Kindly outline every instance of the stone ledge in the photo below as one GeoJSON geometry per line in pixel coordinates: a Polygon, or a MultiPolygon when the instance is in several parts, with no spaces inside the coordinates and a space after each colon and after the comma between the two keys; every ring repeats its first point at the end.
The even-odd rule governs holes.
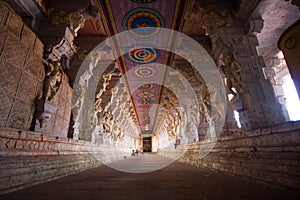
{"type": "Polygon", "coordinates": [[[114,147],[106,145],[100,145],[94,144],[90,142],[56,137],[44,134],[41,134],[33,132],[20,130],[9,128],[0,128],[0,156],[27,155],[63,155],[78,154],[97,153],[101,153],[106,155],[118,153],[122,151],[117,151],[114,147]]]}
{"type": "Polygon", "coordinates": [[[0,170],[0,182],[6,184],[0,184],[0,194],[10,192],[30,185],[39,182],[48,181],[48,180],[70,174],[78,171],[97,166],[102,163],[89,155],[75,155],[71,156],[53,156],[47,161],[49,157],[20,157],[19,160],[21,161],[24,159],[28,159],[30,160],[24,163],[22,161],[14,165],[15,170],[10,167],[6,170],[5,168],[0,170]],[[30,164],[35,162],[35,165],[30,164]]]}
{"type": "Polygon", "coordinates": [[[196,143],[190,145],[188,151],[180,159],[180,161],[194,165],[205,167],[232,174],[239,175],[266,184],[276,185],[280,187],[284,187],[293,189],[300,190],[300,122],[291,122],[272,127],[244,132],[240,134],[229,136],[225,136],[221,137],[207,156],[201,159],[199,157],[200,144],[203,148],[214,143],[207,141],[203,141],[196,143]]]}
{"type": "Polygon", "coordinates": [[[4,184],[0,184],[0,194],[9,192],[26,187],[33,184],[46,181],[78,171],[97,166],[101,164],[123,159],[129,153],[108,145],[98,145],[85,141],[78,141],[71,139],[61,138],[43,134],[9,128],[0,128],[0,183],[6,183],[4,184]]]}

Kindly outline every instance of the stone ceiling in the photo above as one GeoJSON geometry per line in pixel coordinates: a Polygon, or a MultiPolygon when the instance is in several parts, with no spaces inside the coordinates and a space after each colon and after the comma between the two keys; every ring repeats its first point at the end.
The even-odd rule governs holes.
{"type": "MultiPolygon", "coordinates": [[[[172,54],[154,47],[146,40],[157,40],[157,35],[161,32],[150,28],[137,31],[134,29],[142,27],[147,27],[166,28],[176,30],[180,30],[182,26],[184,9],[187,1],[175,0],[171,2],[163,1],[148,1],[144,3],[129,1],[99,1],[102,16],[107,32],[111,35],[115,35],[121,32],[128,30],[128,35],[135,40],[131,41],[128,47],[125,44],[125,48],[130,48],[128,54],[117,59],[117,62],[125,80],[127,89],[131,95],[131,99],[142,133],[152,133],[154,128],[159,102],[161,97],[162,85],[164,85],[165,67],[155,66],[157,63],[163,66],[169,66],[172,61],[172,54]],[[142,66],[146,64],[152,64],[149,66],[142,66]]],[[[123,48],[123,44],[114,44],[116,52],[119,45],[123,48]]],[[[161,41],[162,46],[168,46],[167,41],[161,41]]],[[[126,38],[121,38],[119,43],[123,43],[126,38]]]]}

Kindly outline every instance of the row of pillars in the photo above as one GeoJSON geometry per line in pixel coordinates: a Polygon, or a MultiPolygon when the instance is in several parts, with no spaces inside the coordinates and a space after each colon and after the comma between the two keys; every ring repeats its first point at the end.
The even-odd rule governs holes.
{"type": "MultiPolygon", "coordinates": [[[[275,97],[274,91],[270,82],[266,80],[263,74],[262,67],[264,67],[264,62],[261,56],[259,56],[256,50],[258,43],[256,36],[245,34],[243,30],[238,28],[220,28],[219,30],[215,30],[211,36],[212,37],[214,57],[216,58],[223,52],[229,49],[234,53],[236,59],[239,63],[241,67],[240,76],[243,83],[246,89],[241,95],[240,93],[238,100],[231,102],[230,111],[236,110],[239,112],[240,120],[243,129],[246,130],[268,126],[285,122],[285,118],[283,113],[282,106],[275,97]]],[[[280,49],[282,50],[286,60],[290,74],[294,81],[299,97],[300,98],[300,34],[300,20],[284,32],[280,39],[278,44],[280,49]]],[[[226,125],[233,126],[230,120],[233,116],[227,116],[226,125]]]]}

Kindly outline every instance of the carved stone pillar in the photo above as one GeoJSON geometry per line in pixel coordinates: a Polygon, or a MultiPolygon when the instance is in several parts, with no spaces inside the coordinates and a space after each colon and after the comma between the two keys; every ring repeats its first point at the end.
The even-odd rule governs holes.
{"type": "Polygon", "coordinates": [[[93,110],[94,100],[86,97],[84,102],[83,105],[80,118],[79,119],[80,124],[79,129],[79,139],[82,140],[91,141],[92,137],[92,133],[95,126],[92,123],[92,116],[91,111],[93,110]]]}
{"type": "Polygon", "coordinates": [[[283,88],[283,79],[287,76],[289,76],[289,72],[285,62],[284,63],[284,58],[277,57],[273,57],[271,58],[267,58],[267,61],[265,58],[266,65],[267,66],[263,68],[263,73],[264,71],[265,78],[269,80],[274,90],[275,95],[279,103],[281,104],[284,117],[285,117],[285,121],[290,121],[289,115],[287,110],[285,96],[283,88]]]}
{"type": "Polygon", "coordinates": [[[281,106],[276,99],[270,82],[265,79],[263,74],[262,67],[264,67],[264,62],[262,57],[258,56],[256,49],[258,42],[256,36],[247,36],[242,28],[218,28],[220,29],[215,29],[212,35],[213,49],[213,55],[217,60],[221,54],[228,53],[233,54],[234,59],[240,66],[239,74],[243,90],[242,92],[238,92],[237,99],[233,100],[239,103],[233,106],[239,112],[242,128],[247,130],[271,125],[283,122],[285,121],[282,113],[281,106]]]}
{"type": "Polygon", "coordinates": [[[285,57],[290,73],[295,85],[298,94],[299,100],[300,98],[300,56],[299,58],[300,50],[300,43],[299,45],[300,37],[300,20],[297,21],[297,22],[290,27],[284,32],[279,40],[278,45],[279,47],[282,51],[285,57]]]}
{"type": "Polygon", "coordinates": [[[236,131],[238,129],[237,122],[234,116],[234,111],[233,107],[229,102],[227,106],[227,111],[226,115],[225,122],[224,126],[223,131],[225,135],[230,135],[236,131]]]}

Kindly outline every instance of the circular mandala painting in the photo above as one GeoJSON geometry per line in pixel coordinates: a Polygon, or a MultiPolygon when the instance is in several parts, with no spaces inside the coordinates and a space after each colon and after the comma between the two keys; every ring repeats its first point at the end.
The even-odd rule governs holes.
{"type": "Polygon", "coordinates": [[[150,3],[156,1],[154,0],[130,0],[137,3],[150,3]]]}
{"type": "Polygon", "coordinates": [[[125,31],[129,30],[131,36],[135,38],[144,39],[148,39],[153,37],[159,33],[160,31],[161,30],[156,28],[163,28],[164,26],[164,21],[162,16],[156,11],[152,9],[148,8],[136,8],[131,10],[127,13],[123,19],[123,27],[125,31]]]}
{"type": "Polygon", "coordinates": [[[151,77],[155,74],[155,70],[153,68],[149,67],[140,67],[135,70],[135,74],[136,76],[145,78],[147,77],[151,77]]]}
{"type": "Polygon", "coordinates": [[[156,61],[159,57],[159,51],[152,47],[148,47],[150,46],[145,44],[139,44],[141,45],[136,45],[133,47],[129,47],[128,53],[126,54],[127,58],[128,59],[136,63],[143,64],[150,63],[156,61]]]}
{"type": "Polygon", "coordinates": [[[154,100],[152,99],[144,98],[140,98],[142,99],[138,99],[137,102],[141,104],[153,104],[154,102],[154,100]]]}
{"type": "Polygon", "coordinates": [[[155,96],[156,95],[152,92],[142,91],[144,92],[140,92],[136,95],[140,98],[142,98],[146,99],[151,98],[155,96]]]}
{"type": "Polygon", "coordinates": [[[152,84],[141,84],[138,86],[140,89],[147,90],[153,88],[154,85],[152,84]]]}

